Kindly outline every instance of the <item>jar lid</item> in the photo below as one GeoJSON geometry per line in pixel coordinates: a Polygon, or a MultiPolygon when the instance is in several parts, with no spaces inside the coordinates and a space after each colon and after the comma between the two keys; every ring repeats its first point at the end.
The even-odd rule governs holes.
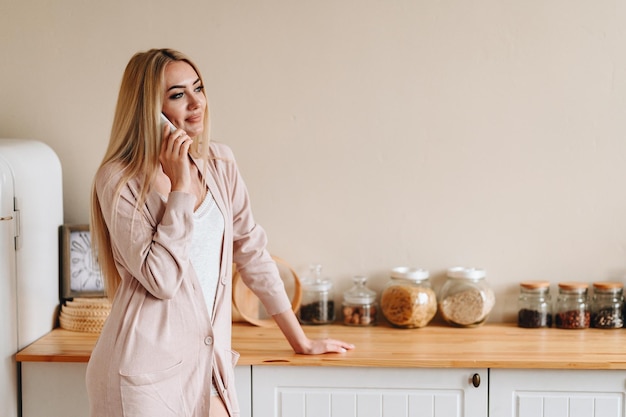
{"type": "Polygon", "coordinates": [[[520,282],[520,287],[533,290],[534,289],[542,289],[547,288],[551,285],[548,281],[536,280],[529,280],[531,281],[526,281],[520,282]]]}
{"type": "Polygon", "coordinates": [[[608,281],[600,281],[598,282],[594,282],[593,285],[594,289],[605,290],[611,290],[622,289],[624,285],[620,282],[608,281]]]}
{"type": "Polygon", "coordinates": [[[423,269],[408,267],[397,267],[392,269],[391,273],[391,277],[416,281],[421,281],[429,278],[429,271],[423,269]]]}
{"type": "Polygon", "coordinates": [[[307,280],[303,281],[302,286],[304,290],[313,291],[317,291],[321,292],[330,290],[332,286],[332,281],[329,279],[323,279],[319,280],[307,280]]]}
{"type": "Polygon", "coordinates": [[[302,284],[303,290],[322,292],[331,290],[332,285],[332,281],[328,278],[322,278],[322,265],[317,263],[309,265],[309,274],[303,279],[302,284]]]}
{"type": "Polygon", "coordinates": [[[573,291],[576,290],[584,290],[588,289],[588,284],[581,282],[560,282],[558,285],[560,289],[573,291]]]}
{"type": "Polygon", "coordinates": [[[474,268],[454,267],[447,270],[447,276],[452,278],[475,279],[483,279],[486,275],[486,271],[482,269],[474,268]]]}
{"type": "Polygon", "coordinates": [[[373,303],[376,297],[376,292],[370,289],[365,286],[367,279],[365,276],[355,276],[353,278],[354,286],[350,289],[344,293],[344,298],[346,302],[354,304],[369,304],[373,303]]]}

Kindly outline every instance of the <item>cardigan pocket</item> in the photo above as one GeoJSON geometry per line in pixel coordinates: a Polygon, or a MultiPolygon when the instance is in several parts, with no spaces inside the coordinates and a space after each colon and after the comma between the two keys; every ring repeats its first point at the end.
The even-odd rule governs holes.
{"type": "Polygon", "coordinates": [[[135,375],[125,375],[120,373],[121,380],[120,385],[124,417],[173,417],[188,416],[180,380],[182,361],[167,369],[135,375]]]}
{"type": "Polygon", "coordinates": [[[218,389],[223,397],[231,413],[238,416],[240,411],[236,391],[234,373],[234,369],[239,358],[239,353],[233,350],[227,349],[220,349],[220,354],[216,348],[216,355],[222,356],[222,360],[217,360],[216,362],[218,369],[218,375],[216,375],[216,381],[218,389]]]}

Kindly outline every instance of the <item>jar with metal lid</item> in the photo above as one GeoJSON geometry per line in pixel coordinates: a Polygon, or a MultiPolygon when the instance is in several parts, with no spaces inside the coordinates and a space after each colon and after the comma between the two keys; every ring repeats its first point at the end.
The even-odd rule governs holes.
{"type": "Polygon", "coordinates": [[[562,282],[558,284],[559,292],[556,302],[555,309],[555,327],[563,329],[584,329],[590,327],[590,312],[588,300],[588,284],[579,282],[562,282]]]}
{"type": "Polygon", "coordinates": [[[418,328],[426,326],[436,314],[437,308],[436,294],[431,287],[428,271],[421,269],[405,267],[397,267],[392,270],[390,279],[385,286],[381,295],[381,307],[383,315],[391,325],[400,328],[418,328]]]}
{"type": "Polygon", "coordinates": [[[358,326],[368,326],[376,324],[377,307],[376,298],[376,292],[366,287],[367,277],[363,276],[353,276],[353,287],[344,293],[344,300],[342,304],[343,322],[345,325],[358,326]]]}
{"type": "Polygon", "coordinates": [[[489,284],[486,281],[486,271],[481,269],[460,267],[454,267],[447,270],[447,279],[440,291],[439,309],[444,319],[450,324],[461,327],[473,327],[481,325],[485,322],[489,315],[495,304],[495,295],[489,284]]]}
{"type": "Polygon", "coordinates": [[[551,296],[549,292],[550,283],[546,281],[525,281],[520,283],[520,292],[518,300],[518,326],[525,328],[539,328],[546,327],[548,328],[552,326],[552,315],[551,296]]]}
{"type": "Polygon", "coordinates": [[[593,285],[594,292],[591,303],[591,327],[606,329],[614,329],[623,327],[623,309],[624,305],[623,294],[623,284],[618,282],[595,282],[593,285]]]}
{"type": "Polygon", "coordinates": [[[302,298],[300,307],[298,313],[298,318],[301,324],[327,324],[335,321],[335,307],[332,281],[328,278],[323,278],[321,273],[322,269],[322,265],[316,264],[310,266],[310,275],[304,278],[301,285],[302,289],[302,298]]]}

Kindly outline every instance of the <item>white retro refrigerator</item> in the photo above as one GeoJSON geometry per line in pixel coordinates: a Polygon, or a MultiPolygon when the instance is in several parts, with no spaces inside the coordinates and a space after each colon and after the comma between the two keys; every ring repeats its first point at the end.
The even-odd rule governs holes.
{"type": "Polygon", "coordinates": [[[39,141],[19,139],[0,139],[0,360],[0,417],[18,417],[20,412],[19,391],[19,369],[15,359],[16,352],[50,331],[54,326],[59,306],[59,227],[63,222],[62,173],[59,159],[50,147],[39,141]]]}

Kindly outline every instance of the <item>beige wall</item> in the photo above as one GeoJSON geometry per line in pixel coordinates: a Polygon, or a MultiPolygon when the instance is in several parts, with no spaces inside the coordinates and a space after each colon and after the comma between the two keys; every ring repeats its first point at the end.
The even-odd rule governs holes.
{"type": "Polygon", "coordinates": [[[321,262],[336,281],[338,293],[348,288],[351,274],[369,274],[372,288],[381,289],[390,267],[409,264],[432,270],[437,286],[445,269],[455,265],[484,267],[499,299],[492,320],[513,320],[518,281],[526,279],[577,280],[623,279],[626,271],[626,4],[618,1],[468,1],[356,0],[140,1],[0,0],[0,136],[44,140],[59,154],[64,170],[65,222],[87,222],[89,185],[106,145],[119,82],[125,64],[135,51],[153,47],[175,47],[193,56],[203,70],[211,103],[214,137],[233,146],[248,184],[257,219],[269,232],[271,250],[302,272],[310,262],[321,262]]]}

